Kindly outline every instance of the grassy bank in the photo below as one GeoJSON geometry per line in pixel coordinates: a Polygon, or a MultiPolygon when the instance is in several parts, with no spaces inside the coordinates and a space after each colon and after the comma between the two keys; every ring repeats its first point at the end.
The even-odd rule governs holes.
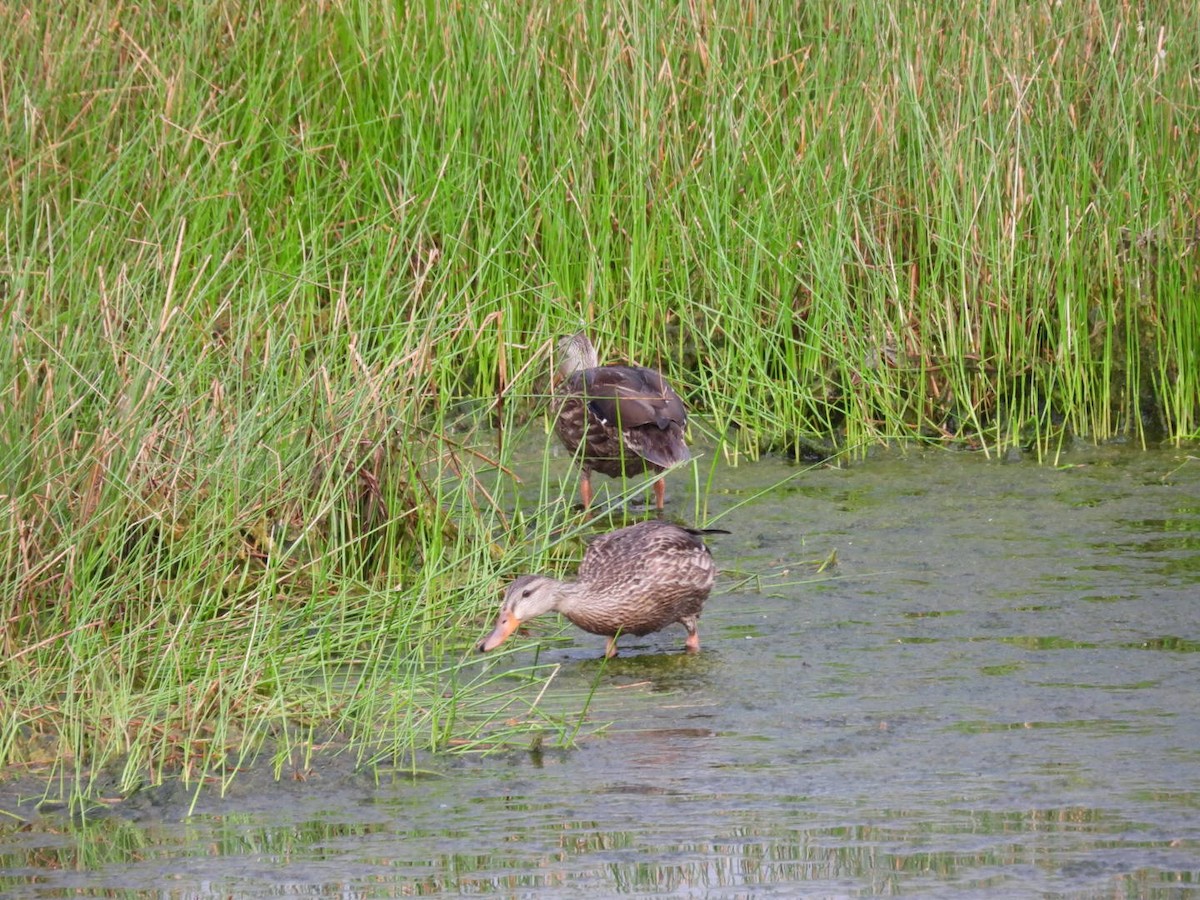
{"type": "MultiPolygon", "coordinates": [[[[0,10],[4,244],[0,256],[0,502],[5,506],[0,764],[35,761],[84,793],[97,762],[119,766],[124,788],[165,773],[221,774],[271,736],[286,750],[340,738],[357,751],[390,757],[502,738],[488,676],[456,664],[495,598],[479,588],[544,550],[522,530],[529,511],[496,501],[513,441],[539,409],[550,337],[587,323],[613,356],[662,366],[729,453],[788,452],[910,439],[998,451],[1016,445],[1051,453],[1067,438],[1191,441],[1200,431],[1198,222],[1200,13],[1188,2],[1162,5],[1152,19],[1126,4],[995,4],[978,13],[926,4],[420,4],[216,3],[204,5],[26,4],[0,10]]],[[[533,505],[554,506],[556,485],[546,483],[533,505]]]]}

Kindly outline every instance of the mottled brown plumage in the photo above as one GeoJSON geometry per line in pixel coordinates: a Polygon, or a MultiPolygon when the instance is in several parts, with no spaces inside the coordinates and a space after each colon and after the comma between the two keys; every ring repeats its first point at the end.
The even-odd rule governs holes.
{"type": "MultiPolygon", "coordinates": [[[[650,472],[659,473],[690,458],[684,435],[687,414],[680,398],[657,370],[635,366],[599,366],[596,351],[583,332],[560,339],[558,349],[560,355],[555,388],[556,407],[555,430],[567,450],[579,457],[582,470],[580,489],[584,508],[589,507],[592,495],[590,476],[593,469],[613,478],[650,472]]],[[[657,509],[664,508],[665,491],[661,478],[654,482],[657,509]]]]}
{"type": "Polygon", "coordinates": [[[700,650],[696,623],[718,572],[700,531],[653,519],[603,535],[589,544],[575,581],[561,581],[542,575],[522,575],[508,586],[495,629],[476,646],[484,653],[497,647],[527,619],[555,610],[584,630],[609,637],[605,656],[615,656],[618,634],[646,635],[678,622],[687,629],[686,651],[693,652],[700,650]]]}

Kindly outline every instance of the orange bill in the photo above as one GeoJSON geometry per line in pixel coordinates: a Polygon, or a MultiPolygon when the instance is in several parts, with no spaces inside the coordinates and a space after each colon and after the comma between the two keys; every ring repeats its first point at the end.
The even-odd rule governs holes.
{"type": "Polygon", "coordinates": [[[496,648],[515,632],[521,623],[510,611],[503,611],[493,631],[476,646],[480,652],[487,652],[496,648]]]}

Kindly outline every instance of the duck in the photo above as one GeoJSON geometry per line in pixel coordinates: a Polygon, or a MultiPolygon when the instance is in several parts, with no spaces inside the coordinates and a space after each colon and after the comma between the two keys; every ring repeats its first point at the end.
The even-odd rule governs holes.
{"type": "MultiPolygon", "coordinates": [[[[659,371],[641,366],[599,365],[597,353],[585,331],[561,338],[557,345],[559,360],[552,389],[555,406],[555,431],[565,448],[579,458],[581,468],[580,495],[585,510],[590,506],[593,495],[590,473],[594,470],[614,478],[650,472],[660,473],[691,458],[684,434],[687,418],[683,402],[659,371]]],[[[653,484],[656,510],[662,511],[665,503],[665,488],[661,476],[653,484]]]]}
{"type": "Polygon", "coordinates": [[[708,533],[729,533],[719,529],[696,529],[658,520],[648,520],[601,535],[589,544],[574,580],[560,580],[541,574],[521,575],[508,585],[494,629],[475,646],[480,653],[496,649],[527,620],[549,612],[558,612],[584,631],[608,637],[605,658],[617,656],[617,636],[628,634],[643,636],[679,622],[686,630],[685,651],[699,653],[698,619],[717,575],[717,568],[703,537],[708,533]]]}

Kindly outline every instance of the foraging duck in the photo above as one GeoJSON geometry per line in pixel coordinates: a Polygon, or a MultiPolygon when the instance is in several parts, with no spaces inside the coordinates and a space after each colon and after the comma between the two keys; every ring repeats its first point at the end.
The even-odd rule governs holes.
{"type": "MultiPolygon", "coordinates": [[[[555,431],[568,451],[580,455],[582,474],[580,489],[583,506],[588,509],[593,495],[590,478],[593,469],[613,478],[650,471],[659,473],[691,457],[683,435],[687,417],[683,402],[658,371],[644,367],[615,365],[599,366],[596,350],[584,332],[562,338],[557,345],[560,358],[553,390],[557,401],[555,431]]],[[[661,478],[653,482],[657,510],[663,510],[666,489],[661,478]]]]}
{"type": "Polygon", "coordinates": [[[704,533],[724,532],[718,529],[691,529],[652,519],[602,535],[588,546],[575,581],[560,581],[545,575],[521,575],[508,586],[495,629],[476,645],[480,653],[494,650],[528,619],[555,610],[586,631],[608,636],[605,657],[617,655],[616,638],[623,634],[646,635],[679,621],[687,629],[686,651],[695,654],[700,646],[697,626],[702,607],[714,582],[717,569],[703,538],[704,533]]]}

